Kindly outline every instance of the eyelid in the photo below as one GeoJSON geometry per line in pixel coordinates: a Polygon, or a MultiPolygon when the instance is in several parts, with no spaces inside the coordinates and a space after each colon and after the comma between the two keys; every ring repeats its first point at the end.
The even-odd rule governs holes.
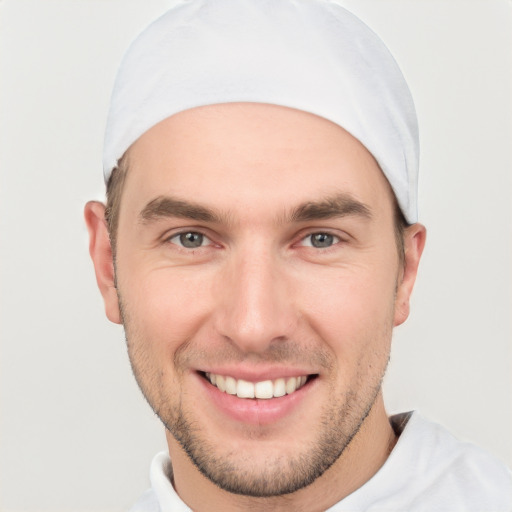
{"type": "Polygon", "coordinates": [[[302,236],[298,242],[298,245],[305,247],[312,247],[316,249],[328,249],[338,244],[344,240],[339,234],[335,234],[328,230],[315,230],[309,232],[302,236]],[[309,239],[313,236],[319,234],[323,234],[327,235],[332,236],[334,240],[332,246],[327,247],[323,248],[318,248],[313,246],[312,243],[306,244],[304,242],[309,239]]]}
{"type": "Polygon", "coordinates": [[[215,244],[211,238],[203,230],[199,229],[185,229],[181,228],[181,230],[166,234],[163,238],[163,243],[170,243],[177,246],[181,249],[189,250],[193,250],[192,248],[184,247],[179,241],[179,236],[189,233],[200,234],[203,238],[203,244],[194,249],[199,249],[210,246],[215,244]],[[173,239],[178,239],[178,241],[173,241],[173,239]]]}
{"type": "MultiPolygon", "coordinates": [[[[199,249],[217,244],[211,235],[207,234],[207,230],[203,228],[195,227],[186,228],[180,227],[177,231],[173,230],[169,231],[162,236],[162,243],[170,243],[182,249],[191,250],[191,248],[184,247],[179,241],[179,236],[189,233],[196,233],[203,236],[203,242],[207,242],[196,248],[199,249]],[[173,239],[178,239],[178,241],[173,241],[173,239]]],[[[324,234],[332,236],[335,239],[332,246],[327,247],[323,249],[327,249],[347,240],[351,237],[346,234],[334,233],[330,228],[324,229],[319,229],[310,229],[299,234],[298,241],[294,244],[305,247],[314,247],[311,243],[305,244],[304,242],[315,234],[324,234]]],[[[322,248],[314,248],[318,250],[322,248]]]]}

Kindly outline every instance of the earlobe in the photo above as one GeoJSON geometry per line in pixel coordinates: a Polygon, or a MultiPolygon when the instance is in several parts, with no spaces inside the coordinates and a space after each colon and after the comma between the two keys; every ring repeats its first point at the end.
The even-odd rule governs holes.
{"type": "Polygon", "coordinates": [[[404,236],[404,251],[405,255],[404,259],[402,277],[397,287],[397,291],[395,301],[395,307],[394,326],[400,325],[408,318],[410,309],[410,299],[417,275],[419,264],[426,240],[426,229],[423,225],[416,223],[405,229],[404,236]]]}
{"type": "Polygon", "coordinates": [[[84,215],[89,234],[89,251],[94,265],[97,283],[104,300],[106,314],[109,320],[118,324],[122,323],[119,307],[117,292],[115,285],[115,276],[113,258],[109,234],[105,218],[105,207],[102,203],[95,201],[90,201],[85,206],[84,215]]]}

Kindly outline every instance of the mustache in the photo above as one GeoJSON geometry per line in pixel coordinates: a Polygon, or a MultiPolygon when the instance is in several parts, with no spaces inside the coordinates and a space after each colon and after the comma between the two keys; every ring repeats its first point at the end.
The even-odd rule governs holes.
{"type": "Polygon", "coordinates": [[[227,340],[223,344],[217,343],[206,349],[203,343],[199,348],[192,340],[188,340],[179,347],[174,356],[175,368],[185,368],[197,366],[204,364],[232,364],[249,363],[255,366],[260,364],[299,365],[307,364],[308,366],[322,368],[328,370],[335,365],[335,356],[325,346],[321,346],[317,343],[311,344],[298,343],[294,340],[278,340],[271,342],[263,352],[246,352],[239,349],[235,343],[227,340]]]}

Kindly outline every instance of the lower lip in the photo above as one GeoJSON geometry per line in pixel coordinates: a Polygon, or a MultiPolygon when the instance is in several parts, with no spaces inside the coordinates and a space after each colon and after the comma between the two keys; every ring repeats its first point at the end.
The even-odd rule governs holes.
{"type": "Polygon", "coordinates": [[[306,384],[292,394],[270,399],[244,399],[221,391],[204,378],[198,375],[198,377],[204,389],[215,406],[224,414],[239,422],[257,425],[265,425],[274,423],[286,417],[292,413],[307,396],[315,385],[317,379],[308,380],[306,384]]]}

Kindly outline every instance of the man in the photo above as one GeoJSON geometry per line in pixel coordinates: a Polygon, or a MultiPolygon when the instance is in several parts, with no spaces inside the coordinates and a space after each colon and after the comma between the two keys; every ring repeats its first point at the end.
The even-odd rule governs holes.
{"type": "Polygon", "coordinates": [[[90,234],[90,250],[109,320],[124,325],[131,364],[140,389],[165,426],[169,453],[157,455],[151,467],[152,488],[132,510],[512,510],[512,485],[509,471],[482,451],[454,440],[447,432],[414,413],[387,418],[380,385],[388,362],[393,328],[406,320],[412,291],[426,237],[425,228],[417,222],[418,135],[413,103],[402,75],[383,43],[363,24],[335,2],[324,0],[191,0],[178,3],[137,38],[122,62],[112,99],[104,152],[107,206],[91,201],[84,210],[90,234]]]}

